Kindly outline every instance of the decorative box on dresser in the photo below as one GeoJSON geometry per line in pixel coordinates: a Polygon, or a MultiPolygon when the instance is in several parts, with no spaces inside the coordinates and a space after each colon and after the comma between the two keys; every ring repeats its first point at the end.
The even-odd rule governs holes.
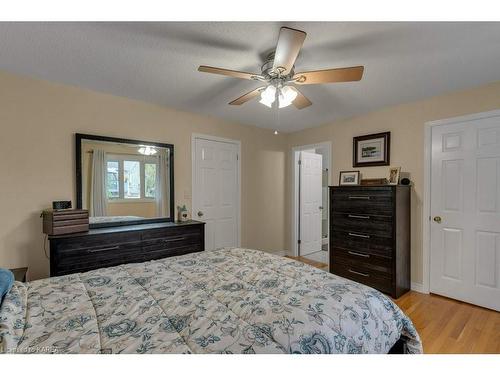
{"type": "Polygon", "coordinates": [[[330,187],[330,272],[356,281],[372,287],[395,298],[399,297],[410,289],[410,196],[411,190],[410,186],[396,185],[381,185],[379,186],[336,186],[330,187]]]}
{"type": "Polygon", "coordinates": [[[204,223],[196,221],[189,221],[181,223],[170,222],[134,225],[121,226],[91,229],[87,232],[76,233],[63,235],[49,236],[50,246],[50,276],[58,276],[128,263],[134,263],[203,251],[205,247],[204,240],[204,223]]]}

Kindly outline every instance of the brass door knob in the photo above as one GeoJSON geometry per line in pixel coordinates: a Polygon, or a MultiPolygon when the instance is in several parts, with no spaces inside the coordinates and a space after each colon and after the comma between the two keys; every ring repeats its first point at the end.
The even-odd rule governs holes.
{"type": "Polygon", "coordinates": [[[436,216],[432,219],[437,223],[441,223],[442,219],[440,216],[436,216]]]}

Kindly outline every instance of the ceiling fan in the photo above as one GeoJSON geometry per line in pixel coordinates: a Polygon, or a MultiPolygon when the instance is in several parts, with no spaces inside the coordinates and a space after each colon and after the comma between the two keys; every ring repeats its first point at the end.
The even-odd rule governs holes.
{"type": "Polygon", "coordinates": [[[295,85],[305,85],[327,83],[358,81],[362,78],[364,67],[360,66],[322,70],[311,71],[296,73],[294,65],[307,34],[303,31],[285,27],[281,27],[275,52],[270,53],[261,68],[261,74],[251,73],[202,65],[197,69],[202,72],[224,75],[241,79],[261,81],[264,85],[249,92],[230,102],[229,105],[241,105],[261,95],[260,103],[270,107],[283,108],[293,103],[299,110],[309,106],[313,103],[299,91],[295,85]]]}

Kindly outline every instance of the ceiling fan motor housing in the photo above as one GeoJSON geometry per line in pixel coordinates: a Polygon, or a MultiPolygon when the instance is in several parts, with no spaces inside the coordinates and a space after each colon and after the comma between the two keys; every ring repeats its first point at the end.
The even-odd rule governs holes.
{"type": "Polygon", "coordinates": [[[267,57],[265,61],[261,67],[261,72],[262,76],[263,76],[270,81],[273,79],[278,78],[278,77],[284,81],[288,81],[289,80],[293,77],[294,73],[294,67],[292,68],[288,74],[284,76],[280,75],[280,72],[278,71],[273,70],[273,66],[274,62],[275,52],[271,52],[267,57]]]}

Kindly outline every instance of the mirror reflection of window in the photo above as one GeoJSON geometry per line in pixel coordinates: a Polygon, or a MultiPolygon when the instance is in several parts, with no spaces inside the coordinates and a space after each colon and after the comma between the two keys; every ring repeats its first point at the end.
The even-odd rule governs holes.
{"type": "Polygon", "coordinates": [[[82,206],[89,209],[92,223],[103,223],[163,217],[170,217],[170,149],[161,147],[94,140],[83,140],[81,148],[82,172],[82,206]],[[102,150],[104,157],[96,164],[95,150],[102,150]],[[98,202],[102,210],[93,209],[98,202]]]}
{"type": "Polygon", "coordinates": [[[120,157],[120,155],[115,155],[109,154],[107,162],[107,181],[106,188],[108,200],[125,199],[155,199],[156,195],[156,183],[158,178],[157,173],[157,163],[154,157],[142,158],[137,158],[137,160],[126,160],[132,157],[120,157]]]}

